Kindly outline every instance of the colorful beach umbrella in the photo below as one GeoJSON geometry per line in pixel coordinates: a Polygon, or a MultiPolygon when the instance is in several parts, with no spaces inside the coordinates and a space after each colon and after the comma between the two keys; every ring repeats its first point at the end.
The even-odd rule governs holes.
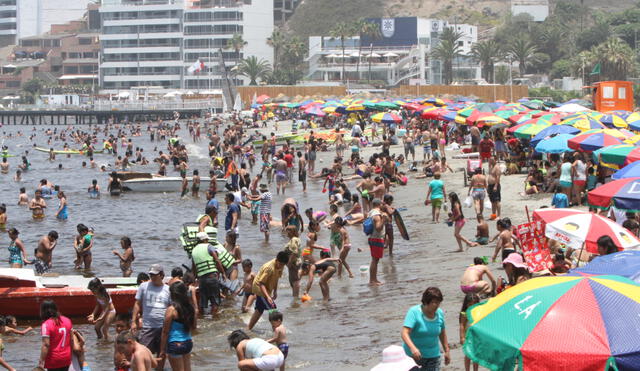
{"type": "Polygon", "coordinates": [[[640,342],[636,340],[640,335],[640,285],[624,277],[608,276],[562,276],[533,278],[510,288],[484,303],[475,305],[467,310],[467,318],[470,323],[463,349],[465,354],[473,361],[492,370],[514,370],[516,363],[518,370],[610,370],[635,370],[640,362],[640,342]]]}
{"type": "Polygon", "coordinates": [[[608,209],[612,204],[618,209],[629,211],[640,211],[640,178],[627,178],[609,182],[588,192],[588,202],[591,206],[603,209],[608,209]]]}
{"type": "Polygon", "coordinates": [[[322,117],[326,116],[326,114],[322,109],[320,105],[312,105],[304,110],[304,113],[310,115],[316,116],[318,117],[322,117]]]}
{"type": "Polygon", "coordinates": [[[569,215],[545,224],[545,233],[546,237],[556,240],[567,246],[576,249],[582,248],[583,244],[588,252],[597,253],[597,241],[600,237],[605,235],[611,237],[617,247],[624,249],[637,249],[640,245],[640,241],[629,231],[610,219],[594,213],[584,212],[579,214],[569,215]]]}
{"type": "Polygon", "coordinates": [[[535,147],[535,151],[541,153],[561,153],[573,151],[568,147],[567,142],[568,140],[574,137],[574,135],[568,134],[557,134],[552,137],[538,142],[538,143],[535,147]]]}
{"type": "Polygon", "coordinates": [[[535,147],[540,141],[550,137],[557,134],[573,134],[573,135],[577,134],[581,131],[576,128],[571,126],[559,125],[553,125],[546,128],[541,131],[532,138],[530,143],[532,147],[535,147]]]}
{"type": "Polygon", "coordinates": [[[580,130],[583,131],[594,129],[604,129],[606,126],[600,122],[586,115],[579,115],[579,116],[566,120],[560,122],[561,125],[566,125],[571,126],[580,130]]]}
{"type": "Polygon", "coordinates": [[[385,113],[379,113],[372,116],[371,117],[372,120],[376,122],[388,124],[402,122],[402,117],[399,116],[395,114],[391,113],[383,112],[385,113]]]}
{"type": "Polygon", "coordinates": [[[608,127],[613,128],[624,128],[628,127],[628,125],[627,121],[623,118],[615,114],[607,114],[601,117],[600,117],[599,121],[608,127]]]}
{"type": "Polygon", "coordinates": [[[636,250],[629,250],[627,251],[622,251],[602,256],[597,256],[590,262],[583,267],[573,269],[568,273],[573,274],[607,275],[619,275],[634,281],[640,284],[640,251],[636,250]]]}
{"type": "Polygon", "coordinates": [[[633,130],[640,131],[640,112],[634,112],[629,115],[625,119],[628,124],[628,127],[633,130]]]}
{"type": "Polygon", "coordinates": [[[640,177],[640,161],[638,162],[632,162],[615,172],[611,177],[614,180],[640,177]]]}
{"type": "Polygon", "coordinates": [[[541,119],[533,119],[528,121],[513,131],[514,136],[518,138],[530,138],[536,135],[544,129],[551,126],[553,124],[547,120],[541,119]]]}
{"type": "Polygon", "coordinates": [[[617,166],[608,166],[614,168],[620,168],[632,162],[640,160],[640,147],[628,144],[621,144],[619,145],[607,146],[598,151],[599,160],[607,164],[615,165],[617,166]]]}
{"type": "Polygon", "coordinates": [[[475,121],[475,125],[479,127],[489,126],[493,126],[499,124],[503,124],[507,125],[510,124],[509,121],[495,115],[489,114],[489,115],[481,117],[475,121]]]}
{"type": "Polygon", "coordinates": [[[600,132],[596,133],[584,133],[576,136],[568,141],[569,148],[576,150],[585,151],[589,152],[594,151],[603,147],[618,144],[622,144],[621,140],[611,135],[600,132]]]}

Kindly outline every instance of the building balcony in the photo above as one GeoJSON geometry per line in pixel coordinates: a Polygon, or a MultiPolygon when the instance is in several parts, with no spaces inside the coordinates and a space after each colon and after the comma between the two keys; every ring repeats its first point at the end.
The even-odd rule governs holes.
{"type": "Polygon", "coordinates": [[[117,54],[130,53],[134,54],[157,53],[176,53],[180,52],[180,47],[172,46],[146,46],[142,47],[132,47],[110,48],[106,48],[103,50],[103,54],[117,54]]]}
{"type": "Polygon", "coordinates": [[[153,25],[176,24],[180,24],[182,19],[176,18],[157,18],[147,19],[131,18],[133,19],[115,20],[103,20],[103,27],[118,26],[130,26],[133,22],[136,25],[153,25]]]}
{"type": "Polygon", "coordinates": [[[15,17],[10,17],[4,18],[0,17],[0,24],[13,23],[14,25],[17,21],[17,18],[15,17]]]}
{"type": "Polygon", "coordinates": [[[100,40],[126,40],[149,39],[180,39],[184,36],[182,32],[163,32],[159,33],[142,33],[120,34],[100,34],[100,40]]]}
{"type": "Polygon", "coordinates": [[[102,75],[103,82],[129,82],[138,81],[142,82],[157,81],[181,81],[181,75],[177,74],[168,75],[160,74],[155,74],[151,75],[102,75]]]}
{"type": "Polygon", "coordinates": [[[182,61],[176,60],[162,60],[158,59],[154,60],[151,59],[143,61],[110,61],[101,63],[100,66],[101,69],[110,68],[115,68],[138,67],[157,67],[178,66],[182,65],[182,61]]]}
{"type": "Polygon", "coordinates": [[[17,35],[17,30],[15,29],[10,29],[6,30],[0,30],[0,35],[17,35]]]}

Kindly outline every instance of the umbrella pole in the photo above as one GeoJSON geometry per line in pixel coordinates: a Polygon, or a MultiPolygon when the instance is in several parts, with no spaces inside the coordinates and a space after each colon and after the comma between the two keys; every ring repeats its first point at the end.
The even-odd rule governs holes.
{"type": "Polygon", "coordinates": [[[582,253],[584,250],[584,249],[586,242],[583,242],[582,246],[578,255],[577,264],[577,268],[581,267],[580,266],[581,258],[582,257],[582,253]]]}
{"type": "Polygon", "coordinates": [[[525,205],[525,210],[527,218],[529,223],[531,222],[530,216],[528,208],[528,205],[525,205]]]}

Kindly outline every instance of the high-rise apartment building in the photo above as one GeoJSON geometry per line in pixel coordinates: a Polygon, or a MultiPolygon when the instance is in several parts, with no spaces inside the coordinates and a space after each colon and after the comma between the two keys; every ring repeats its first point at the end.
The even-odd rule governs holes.
{"type": "Polygon", "coordinates": [[[0,47],[16,44],[22,38],[48,33],[52,24],[61,24],[82,18],[87,10],[87,6],[92,0],[0,0],[0,47]]]}
{"type": "MultiPolygon", "coordinates": [[[[103,0],[100,10],[102,26],[100,39],[101,43],[100,81],[102,89],[107,92],[146,86],[149,90],[186,89],[214,89],[222,87],[224,83],[219,57],[223,57],[228,71],[243,57],[253,56],[273,63],[273,50],[266,42],[273,29],[273,5],[272,1],[248,0],[103,0]],[[240,34],[246,43],[238,52],[227,47],[228,41],[236,34],[240,34]],[[189,68],[198,60],[204,64],[204,68],[195,73],[190,73],[189,68]]],[[[243,81],[243,77],[236,77],[238,84],[243,81]]]]}

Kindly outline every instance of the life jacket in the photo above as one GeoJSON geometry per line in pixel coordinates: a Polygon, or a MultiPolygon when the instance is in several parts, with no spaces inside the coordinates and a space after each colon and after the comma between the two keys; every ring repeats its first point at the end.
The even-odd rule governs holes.
{"type": "MultiPolygon", "coordinates": [[[[209,215],[205,214],[202,214],[200,215],[199,215],[196,221],[198,223],[200,223],[202,219],[203,218],[209,215]]],[[[213,227],[213,220],[210,216],[209,219],[209,223],[208,221],[207,225],[213,227]]]]}
{"type": "Polygon", "coordinates": [[[219,244],[218,244],[216,245],[215,245],[218,256],[218,258],[221,264],[225,269],[225,270],[230,268],[233,264],[235,261],[235,257],[224,248],[225,247],[219,244]]]}
{"type": "Polygon", "coordinates": [[[209,243],[201,243],[196,245],[191,252],[192,257],[196,270],[196,276],[201,277],[205,275],[210,273],[214,273],[218,272],[215,262],[212,256],[209,254],[208,249],[209,243]]]}

